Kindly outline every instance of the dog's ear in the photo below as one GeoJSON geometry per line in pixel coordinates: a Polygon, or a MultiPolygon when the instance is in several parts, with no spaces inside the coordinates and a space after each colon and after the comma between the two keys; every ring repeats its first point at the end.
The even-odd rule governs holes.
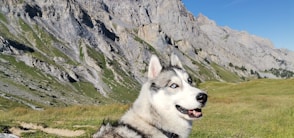
{"type": "Polygon", "coordinates": [[[178,56],[173,53],[171,55],[171,66],[175,66],[180,68],[183,69],[183,67],[180,60],[179,60],[178,56]]]}
{"type": "Polygon", "coordinates": [[[158,76],[162,69],[162,67],[159,60],[157,56],[153,55],[152,56],[150,60],[148,71],[148,79],[152,79],[158,76]]]}

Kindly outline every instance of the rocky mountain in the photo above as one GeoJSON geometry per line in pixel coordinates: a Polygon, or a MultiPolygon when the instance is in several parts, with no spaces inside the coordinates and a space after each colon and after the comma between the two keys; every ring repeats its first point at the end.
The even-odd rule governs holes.
{"type": "Polygon", "coordinates": [[[293,77],[294,65],[294,52],[283,49],[276,49],[269,40],[225,27],[218,26],[215,22],[200,14],[196,17],[186,10],[181,0],[154,0],[150,1],[136,0],[87,0],[62,0],[58,1],[50,0],[41,1],[29,0],[0,0],[0,93],[1,97],[25,104],[35,109],[46,106],[64,106],[74,104],[96,104],[112,102],[129,102],[135,98],[140,88],[140,83],[144,82],[149,58],[153,53],[163,59],[162,63],[167,65],[170,53],[175,52],[184,63],[186,70],[192,74],[197,83],[209,80],[236,82],[259,77],[280,78],[286,78],[293,77]]]}

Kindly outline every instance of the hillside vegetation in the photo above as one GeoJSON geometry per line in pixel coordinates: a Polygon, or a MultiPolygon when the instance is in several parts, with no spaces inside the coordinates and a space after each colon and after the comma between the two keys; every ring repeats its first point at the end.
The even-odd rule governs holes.
{"type": "MultiPolygon", "coordinates": [[[[280,80],[262,79],[239,83],[231,83],[211,82],[201,83],[199,88],[206,90],[209,95],[209,100],[207,106],[203,109],[204,117],[194,122],[193,130],[190,137],[193,138],[218,137],[245,137],[286,138],[294,137],[294,88],[294,79],[280,80]]],[[[7,105],[7,100],[0,98],[0,132],[4,132],[16,127],[27,132],[21,133],[22,137],[63,137],[57,134],[48,133],[36,128],[26,128],[21,124],[26,123],[34,124],[43,128],[54,128],[63,132],[66,129],[73,131],[79,131],[83,130],[83,133],[79,137],[89,137],[98,129],[100,125],[105,119],[116,120],[129,108],[130,104],[111,104],[96,106],[74,106],[58,108],[49,108],[42,111],[33,110],[16,103],[10,102],[7,105]],[[37,131],[28,131],[35,129],[37,131]]]]}

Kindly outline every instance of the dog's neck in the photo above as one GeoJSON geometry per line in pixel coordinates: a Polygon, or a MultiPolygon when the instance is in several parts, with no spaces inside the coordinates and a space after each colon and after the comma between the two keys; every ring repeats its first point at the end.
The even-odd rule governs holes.
{"type": "Polygon", "coordinates": [[[150,114],[152,114],[152,116],[158,116],[153,119],[150,119],[155,121],[151,122],[150,122],[152,126],[159,130],[169,138],[176,138],[181,137],[185,138],[188,137],[189,134],[192,126],[192,121],[185,120],[181,118],[179,119],[175,119],[171,117],[167,116],[161,116],[162,114],[156,112],[156,111],[152,106],[148,109],[150,109],[150,114]]]}
{"type": "Polygon", "coordinates": [[[165,135],[169,138],[179,138],[179,135],[175,133],[170,132],[159,128],[156,128],[159,130],[165,135]]]}
{"type": "MultiPolygon", "coordinates": [[[[133,131],[139,135],[143,137],[144,137],[144,138],[149,136],[148,134],[144,134],[143,132],[139,130],[135,127],[130,124],[124,123],[125,122],[120,122],[118,125],[126,127],[133,131]]],[[[160,128],[158,128],[155,126],[153,126],[157,129],[168,138],[179,138],[179,135],[178,134],[167,131],[160,128]]]]}

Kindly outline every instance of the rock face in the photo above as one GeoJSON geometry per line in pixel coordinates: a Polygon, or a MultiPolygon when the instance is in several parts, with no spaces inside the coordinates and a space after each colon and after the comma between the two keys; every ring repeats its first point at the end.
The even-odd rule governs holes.
{"type": "Polygon", "coordinates": [[[218,57],[216,62],[224,65],[230,62],[234,63],[239,66],[244,66],[248,69],[250,69],[258,71],[262,71],[273,68],[281,68],[293,71],[294,67],[293,62],[294,57],[293,56],[293,52],[291,51],[280,49],[275,49],[271,41],[266,39],[251,35],[246,32],[239,32],[231,29],[227,27],[218,27],[208,19],[201,14],[197,19],[198,23],[200,27],[201,31],[205,32],[207,36],[211,41],[213,46],[215,46],[217,51],[212,51],[209,53],[215,53],[218,57]],[[216,52],[218,51],[224,51],[222,52],[216,52]],[[227,52],[229,54],[223,54],[227,52]]]}
{"type": "Polygon", "coordinates": [[[61,0],[57,2],[53,0],[40,1],[30,0],[0,0],[0,65],[0,75],[4,77],[0,82],[14,82],[6,85],[8,90],[17,87],[27,87],[17,94],[8,92],[2,88],[0,91],[10,96],[20,97],[27,94],[30,100],[47,105],[82,104],[97,104],[101,102],[117,100],[121,102],[131,101],[135,97],[141,82],[145,81],[146,66],[151,55],[156,54],[162,59],[167,59],[162,61],[165,65],[171,52],[176,53],[184,63],[186,68],[197,82],[209,80],[230,81],[241,81],[247,78],[262,77],[293,77],[294,65],[294,53],[288,50],[276,49],[270,41],[247,33],[233,30],[228,27],[217,26],[215,22],[202,15],[195,17],[186,9],[180,0],[156,0],[150,1],[134,0],[118,0],[114,1],[96,0],[61,0]]]}

